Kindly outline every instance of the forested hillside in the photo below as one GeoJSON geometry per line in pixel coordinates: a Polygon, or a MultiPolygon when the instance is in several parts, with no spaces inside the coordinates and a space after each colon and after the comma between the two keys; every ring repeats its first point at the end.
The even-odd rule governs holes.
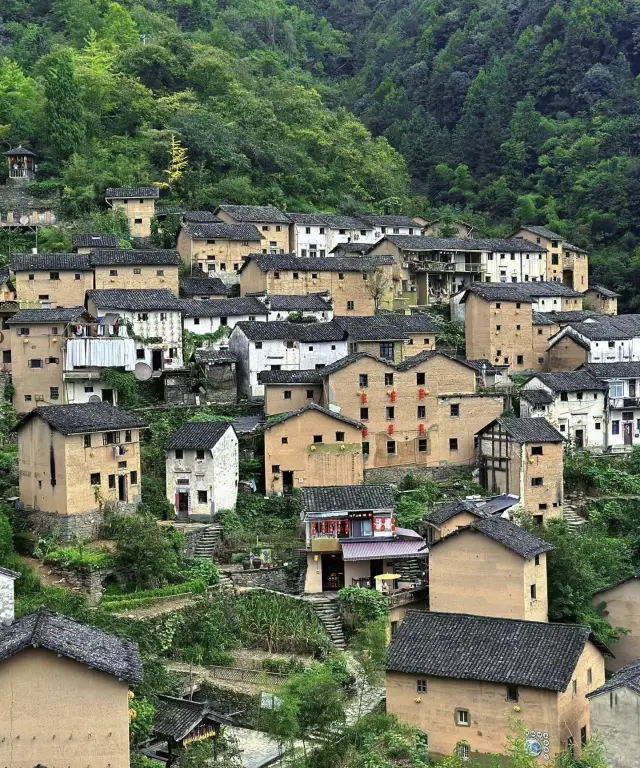
{"type": "Polygon", "coordinates": [[[4,0],[0,38],[0,139],[7,145],[22,142],[41,152],[44,176],[63,188],[65,214],[76,217],[102,201],[105,186],[164,181],[173,134],[188,151],[188,167],[165,194],[165,201],[210,208],[220,201],[275,204],[289,210],[390,210],[429,215],[448,205],[464,213],[489,234],[507,234],[517,223],[542,223],[559,230],[577,245],[593,248],[595,277],[624,292],[626,307],[637,308],[633,295],[640,286],[640,222],[640,98],[640,8],[634,0],[300,0],[152,0],[116,3],[105,0],[4,0]]]}

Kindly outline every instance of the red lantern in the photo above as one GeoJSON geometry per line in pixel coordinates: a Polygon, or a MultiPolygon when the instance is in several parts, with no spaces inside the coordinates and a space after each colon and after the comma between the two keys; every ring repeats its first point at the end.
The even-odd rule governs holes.
{"type": "Polygon", "coordinates": [[[367,437],[368,435],[368,428],[366,427],[364,427],[363,432],[363,437],[367,437]]]}
{"type": "Polygon", "coordinates": [[[334,521],[332,520],[330,520],[328,525],[329,535],[332,535],[333,533],[333,527],[334,521]]]}
{"type": "Polygon", "coordinates": [[[336,525],[337,529],[337,535],[339,536],[341,533],[341,520],[338,520],[336,525]]]}
{"type": "Polygon", "coordinates": [[[367,402],[367,395],[366,393],[362,393],[361,396],[361,402],[364,404],[368,403],[367,402]]]}
{"type": "Polygon", "coordinates": [[[348,518],[345,522],[345,535],[348,535],[349,533],[349,522],[348,518]]]}
{"type": "Polygon", "coordinates": [[[425,425],[421,423],[419,426],[419,434],[424,435],[426,430],[425,429],[425,425]]]}
{"type": "Polygon", "coordinates": [[[395,402],[397,397],[397,394],[395,390],[392,390],[390,396],[392,402],[395,402]]]}
{"type": "Polygon", "coordinates": [[[424,388],[420,388],[419,391],[419,398],[420,400],[424,399],[425,395],[425,390],[424,388]]]}
{"type": "Polygon", "coordinates": [[[391,520],[391,527],[392,531],[395,531],[396,526],[396,522],[395,518],[392,517],[391,520]]]}
{"type": "Polygon", "coordinates": [[[393,424],[389,424],[388,429],[388,434],[391,435],[394,433],[394,426],[393,424]]]}
{"type": "Polygon", "coordinates": [[[321,526],[321,532],[324,536],[326,533],[326,523],[323,519],[321,526]]]}
{"type": "Polygon", "coordinates": [[[312,537],[316,537],[317,533],[317,524],[314,520],[312,523],[311,529],[312,537]]]}

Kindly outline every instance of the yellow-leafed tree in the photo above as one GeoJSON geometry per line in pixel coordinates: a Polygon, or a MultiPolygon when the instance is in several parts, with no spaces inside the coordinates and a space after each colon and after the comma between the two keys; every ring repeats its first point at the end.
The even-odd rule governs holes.
{"type": "Polygon", "coordinates": [[[167,181],[159,182],[160,187],[166,189],[170,188],[178,181],[179,181],[188,165],[188,152],[187,148],[183,147],[179,139],[176,138],[175,134],[171,135],[170,158],[168,167],[164,172],[167,181]]]}

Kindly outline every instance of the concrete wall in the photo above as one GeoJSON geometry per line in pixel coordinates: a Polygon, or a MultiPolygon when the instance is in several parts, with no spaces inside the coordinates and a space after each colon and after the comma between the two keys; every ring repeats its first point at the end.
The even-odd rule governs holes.
{"type": "Polygon", "coordinates": [[[178,265],[131,265],[115,264],[111,266],[95,266],[94,271],[95,289],[164,289],[169,290],[177,297],[179,293],[178,265]]]}
{"type": "Polygon", "coordinates": [[[545,554],[540,555],[537,567],[533,558],[529,561],[482,534],[469,529],[440,542],[429,551],[429,584],[430,610],[438,612],[464,613],[495,617],[547,622],[547,587],[545,554]],[[532,602],[530,595],[530,584],[536,584],[537,599],[532,602]]]}
{"type": "Polygon", "coordinates": [[[612,691],[603,693],[589,699],[591,727],[592,733],[598,733],[603,743],[607,767],[612,768],[640,768],[640,732],[638,726],[640,719],[640,698],[637,693],[625,687],[621,687],[612,691]]]}
{"type": "MultiPolygon", "coordinates": [[[[191,317],[183,316],[183,325],[184,329],[196,334],[202,334],[215,333],[221,325],[221,316],[205,317],[191,317]]],[[[243,322],[251,320],[263,321],[267,321],[267,314],[254,316],[244,315],[227,316],[226,321],[226,325],[232,330],[238,322],[243,322]]]]}
{"type": "Polygon", "coordinates": [[[0,663],[0,732],[6,737],[0,740],[0,762],[9,768],[32,768],[37,764],[86,768],[88,764],[116,768],[129,768],[129,719],[128,685],[115,677],[66,658],[59,658],[47,650],[30,648],[0,663]]]}
{"type": "Polygon", "coordinates": [[[633,578],[610,589],[598,593],[594,596],[592,602],[596,606],[604,602],[607,619],[615,627],[621,627],[627,629],[630,634],[621,637],[610,647],[616,658],[606,658],[607,670],[616,671],[640,658],[640,580],[633,578]]]}
{"type": "Polygon", "coordinates": [[[33,270],[31,271],[20,271],[15,274],[15,282],[17,298],[22,301],[41,301],[42,306],[59,307],[71,307],[84,306],[85,298],[85,292],[93,287],[93,276],[91,271],[73,270],[55,270],[39,271],[33,270]],[[60,276],[57,280],[50,279],[50,273],[55,272],[60,276]],[[33,275],[33,280],[29,279],[29,275],[33,275]]]}
{"type": "Polygon", "coordinates": [[[290,419],[282,423],[274,425],[264,433],[265,477],[266,490],[268,494],[281,493],[283,489],[283,473],[291,470],[294,474],[294,487],[340,485],[357,485],[363,483],[362,430],[318,411],[309,411],[301,415],[290,419]],[[339,443],[336,439],[336,432],[344,432],[344,441],[339,443]],[[322,435],[323,443],[314,443],[314,435],[322,435]],[[280,467],[277,472],[272,471],[274,466],[280,467]],[[288,442],[282,443],[284,437],[288,442]]]}

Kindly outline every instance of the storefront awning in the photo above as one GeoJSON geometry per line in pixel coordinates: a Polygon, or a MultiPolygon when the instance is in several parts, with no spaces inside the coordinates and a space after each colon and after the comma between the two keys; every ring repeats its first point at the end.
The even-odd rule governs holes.
{"type": "Polygon", "coordinates": [[[423,539],[410,539],[408,540],[384,541],[366,541],[350,542],[345,540],[341,542],[344,561],[354,561],[374,559],[387,559],[391,560],[412,557],[427,557],[428,550],[423,539]]]}

